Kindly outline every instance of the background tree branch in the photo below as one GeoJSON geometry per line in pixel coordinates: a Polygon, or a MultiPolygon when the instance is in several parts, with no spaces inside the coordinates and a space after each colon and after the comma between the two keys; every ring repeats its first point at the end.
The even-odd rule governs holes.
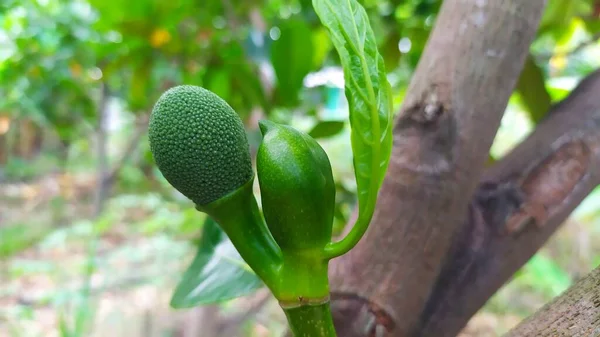
{"type": "Polygon", "coordinates": [[[509,97],[518,79],[546,1],[508,1],[448,0],[443,3],[437,21],[413,78],[394,129],[394,147],[388,173],[381,190],[378,206],[369,231],[351,252],[332,262],[331,280],[338,333],[342,336],[409,336],[418,331],[419,317],[431,292],[452,239],[464,221],[470,198],[480,176],[509,97]]]}
{"type": "Polygon", "coordinates": [[[147,131],[147,127],[149,122],[149,114],[143,114],[136,118],[135,127],[132,133],[131,137],[127,143],[121,156],[108,175],[104,178],[106,183],[110,186],[113,184],[120,172],[127,162],[131,160],[143,137],[147,131]]]}
{"type": "Polygon", "coordinates": [[[94,216],[96,217],[100,215],[104,207],[105,201],[107,197],[109,186],[104,182],[107,174],[108,166],[106,123],[107,123],[109,92],[107,85],[103,83],[101,87],[101,92],[98,107],[98,118],[96,127],[97,145],[97,182],[95,192],[95,199],[94,216]]]}
{"type": "Polygon", "coordinates": [[[579,281],[568,290],[550,303],[546,305],[532,316],[508,333],[507,337],[536,336],[571,336],[575,337],[592,336],[596,336],[600,335],[600,285],[600,268],[597,269],[579,281]]]}
{"type": "Polygon", "coordinates": [[[422,318],[421,336],[455,336],[468,321],[503,284],[538,251],[575,208],[600,182],[600,101],[597,96],[600,91],[600,70],[590,75],[563,101],[552,109],[546,118],[526,140],[486,172],[469,209],[469,215],[454,243],[422,318]]]}

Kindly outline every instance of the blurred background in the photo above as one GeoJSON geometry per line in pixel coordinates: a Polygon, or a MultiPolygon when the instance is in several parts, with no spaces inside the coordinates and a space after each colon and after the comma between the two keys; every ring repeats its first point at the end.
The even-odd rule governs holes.
{"type": "MultiPolygon", "coordinates": [[[[167,184],[154,165],[147,141],[148,117],[156,100],[164,90],[181,83],[207,87],[229,102],[244,121],[253,152],[261,140],[256,121],[264,118],[291,124],[318,139],[331,158],[337,186],[335,227],[339,231],[348,219],[356,201],[343,77],[335,51],[312,9],[310,0],[129,0],[1,0],[0,5],[0,336],[207,336],[281,336],[286,320],[266,290],[250,291],[261,286],[250,274],[228,278],[232,259],[203,234],[215,229],[187,200],[167,184]],[[172,310],[168,303],[183,272],[199,250],[196,260],[216,261],[216,267],[206,272],[216,279],[200,297],[215,294],[221,286],[248,296],[193,310],[172,310]]],[[[600,0],[550,0],[524,71],[509,104],[489,157],[496,161],[527,135],[553,103],[565,97],[581,78],[600,66],[600,0]]],[[[591,194],[553,238],[471,321],[463,336],[498,336],[600,264],[600,189],[591,194]]],[[[399,107],[440,8],[441,0],[364,0],[394,89],[395,112],[399,107]]]]}

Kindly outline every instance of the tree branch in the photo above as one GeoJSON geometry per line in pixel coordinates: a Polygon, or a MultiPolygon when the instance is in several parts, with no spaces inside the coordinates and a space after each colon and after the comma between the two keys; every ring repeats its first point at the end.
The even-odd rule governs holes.
{"type": "Polygon", "coordinates": [[[579,281],[568,290],[511,331],[507,336],[508,337],[541,336],[539,337],[562,336],[580,337],[589,336],[600,336],[600,286],[600,268],[597,269],[584,278],[579,281]]]}
{"type": "Polygon", "coordinates": [[[486,173],[469,208],[469,215],[460,232],[456,237],[434,291],[422,316],[421,336],[455,336],[477,310],[522,266],[535,254],[582,200],[600,183],[600,99],[600,69],[589,76],[573,91],[569,97],[552,109],[546,118],[527,139],[486,173]]]}
{"type": "Polygon", "coordinates": [[[118,162],[114,166],[108,175],[104,179],[105,184],[111,187],[114,182],[119,174],[121,170],[125,165],[131,158],[135,151],[139,147],[140,141],[147,131],[149,120],[149,114],[144,114],[136,118],[136,123],[135,129],[132,136],[125,147],[125,149],[118,162]]]}
{"type": "Polygon", "coordinates": [[[96,134],[97,138],[97,184],[95,192],[94,213],[94,217],[98,217],[102,213],[108,192],[108,187],[105,182],[105,178],[107,173],[107,145],[106,122],[108,111],[109,90],[107,84],[102,83],[100,99],[98,106],[98,117],[96,134]]]}
{"type": "Polygon", "coordinates": [[[388,173],[381,190],[378,205],[370,229],[358,245],[349,253],[332,262],[331,272],[335,317],[339,334],[346,337],[359,336],[411,336],[418,329],[419,317],[431,292],[453,237],[463,223],[470,198],[476,187],[509,97],[521,71],[545,4],[545,0],[515,1],[448,0],[443,2],[440,14],[412,81],[394,129],[394,147],[388,173]]]}

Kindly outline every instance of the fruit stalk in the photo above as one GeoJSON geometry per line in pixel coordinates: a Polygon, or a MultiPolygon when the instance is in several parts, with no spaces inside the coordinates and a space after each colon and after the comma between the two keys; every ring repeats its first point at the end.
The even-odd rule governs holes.
{"type": "Polygon", "coordinates": [[[284,309],[290,328],[293,333],[294,337],[335,337],[337,336],[334,328],[329,301],[316,305],[306,305],[298,307],[284,309]]]}
{"type": "Polygon", "coordinates": [[[236,191],[210,204],[201,206],[197,205],[197,209],[210,215],[222,228],[238,251],[240,255],[264,282],[274,290],[273,286],[278,283],[278,273],[282,263],[281,253],[270,233],[261,215],[252,190],[253,178],[236,191]]]}

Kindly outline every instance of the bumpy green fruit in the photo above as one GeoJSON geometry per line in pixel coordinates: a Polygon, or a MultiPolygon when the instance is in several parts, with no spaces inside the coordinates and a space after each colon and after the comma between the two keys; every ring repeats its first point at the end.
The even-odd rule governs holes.
{"type": "Polygon", "coordinates": [[[287,126],[277,124],[267,121],[260,121],[260,127],[264,137],[257,154],[257,168],[261,194],[263,212],[270,231],[283,252],[324,247],[331,240],[335,195],[335,187],[330,162],[325,152],[315,140],[306,134],[287,126]]]}
{"type": "Polygon", "coordinates": [[[153,109],[149,126],[149,137],[151,150],[158,167],[168,182],[197,205],[204,205],[215,201],[239,188],[252,179],[253,175],[248,143],[242,122],[233,109],[222,99],[215,94],[200,87],[185,85],[169,89],[159,99],[153,109]]]}

